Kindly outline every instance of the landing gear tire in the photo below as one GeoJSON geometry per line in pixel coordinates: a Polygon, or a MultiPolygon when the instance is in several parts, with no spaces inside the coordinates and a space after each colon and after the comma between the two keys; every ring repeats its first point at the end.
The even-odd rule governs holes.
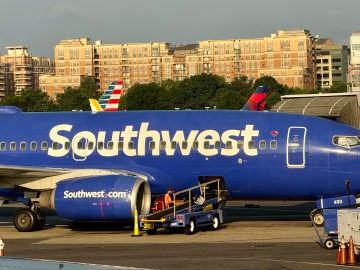
{"type": "Polygon", "coordinates": [[[217,215],[213,217],[212,222],[212,230],[218,230],[220,226],[220,221],[218,216],[217,215]]]}
{"type": "Polygon", "coordinates": [[[189,224],[185,229],[185,234],[187,235],[191,235],[195,233],[196,233],[197,229],[196,222],[193,218],[192,220],[190,220],[189,224]]]}
{"type": "Polygon", "coordinates": [[[323,211],[321,210],[314,210],[316,211],[312,212],[312,217],[314,224],[318,227],[322,227],[324,226],[324,222],[325,220],[323,215],[323,211]]]}
{"type": "Polygon", "coordinates": [[[38,229],[38,225],[37,218],[36,214],[31,210],[29,209],[22,209],[17,212],[14,218],[14,225],[16,229],[20,232],[29,232],[38,229]]]}
{"type": "Polygon", "coordinates": [[[334,239],[328,238],[330,239],[326,239],[324,243],[325,250],[326,249],[331,250],[336,248],[336,243],[334,239]]]}

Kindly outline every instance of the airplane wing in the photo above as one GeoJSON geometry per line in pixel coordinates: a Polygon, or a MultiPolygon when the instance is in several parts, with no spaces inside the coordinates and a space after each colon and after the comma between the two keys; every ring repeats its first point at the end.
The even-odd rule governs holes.
{"type": "Polygon", "coordinates": [[[113,170],[91,169],[74,169],[48,168],[35,168],[31,167],[9,166],[4,166],[0,165],[0,188],[5,188],[17,186],[29,190],[34,190],[38,191],[55,189],[57,183],[65,180],[77,178],[110,175],[135,175],[147,180],[147,176],[134,172],[123,170],[113,170]]]}

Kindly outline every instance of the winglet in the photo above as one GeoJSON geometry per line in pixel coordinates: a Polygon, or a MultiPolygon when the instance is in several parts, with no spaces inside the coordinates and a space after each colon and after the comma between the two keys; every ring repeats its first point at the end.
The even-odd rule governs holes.
{"type": "Polygon", "coordinates": [[[242,109],[244,110],[259,111],[263,111],[265,108],[265,100],[269,91],[269,89],[265,86],[258,86],[255,91],[250,97],[242,109]]]}

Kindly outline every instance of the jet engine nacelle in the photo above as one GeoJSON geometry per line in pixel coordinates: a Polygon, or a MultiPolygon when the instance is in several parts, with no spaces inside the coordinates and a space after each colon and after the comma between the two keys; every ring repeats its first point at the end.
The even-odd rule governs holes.
{"type": "Polygon", "coordinates": [[[47,196],[57,215],[61,218],[69,220],[80,221],[122,220],[132,219],[136,207],[139,214],[145,214],[149,213],[151,204],[151,192],[149,184],[146,180],[134,176],[116,175],[107,175],[105,176],[98,176],[68,180],[63,181],[58,183],[53,195],[47,196]],[[55,203],[51,203],[51,199],[55,203]]]}

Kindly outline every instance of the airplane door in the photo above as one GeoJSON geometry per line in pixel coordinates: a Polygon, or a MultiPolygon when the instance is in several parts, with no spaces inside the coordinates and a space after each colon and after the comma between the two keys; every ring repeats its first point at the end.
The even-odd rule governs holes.
{"type": "Polygon", "coordinates": [[[290,168],[304,168],[306,163],[306,155],[305,157],[306,149],[305,150],[306,142],[306,131],[307,131],[305,127],[290,127],[288,130],[287,138],[286,157],[287,167],[290,168]]]}
{"type": "Polygon", "coordinates": [[[89,143],[87,139],[83,138],[82,139],[78,141],[76,145],[74,143],[72,146],[73,151],[72,152],[73,159],[76,161],[85,161],[88,155],[89,151],[88,152],[89,143]],[[76,152],[75,150],[76,148],[76,152]]]}

